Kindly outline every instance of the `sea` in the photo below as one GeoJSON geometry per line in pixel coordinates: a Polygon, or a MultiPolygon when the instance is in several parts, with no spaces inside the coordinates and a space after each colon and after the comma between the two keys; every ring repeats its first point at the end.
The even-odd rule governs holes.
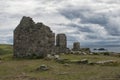
{"type": "MultiPolygon", "coordinates": [[[[107,49],[108,52],[111,52],[120,53],[120,45],[118,46],[83,46],[83,45],[79,47],[84,48],[90,48],[91,52],[95,52],[94,48],[95,49],[97,49],[102,48],[107,49]]],[[[68,48],[72,49],[72,45],[69,45],[68,48]]],[[[11,45],[13,45],[12,43],[11,45]]]]}
{"type": "MultiPolygon", "coordinates": [[[[93,49],[96,49],[103,48],[107,50],[107,52],[111,52],[120,53],[120,46],[101,46],[99,45],[95,46],[87,45],[89,46],[85,45],[87,46],[84,45],[79,46],[82,48],[90,48],[91,52],[97,52],[93,49]]],[[[68,48],[72,49],[74,47],[71,45],[69,45],[68,48]]]]}
{"type": "Polygon", "coordinates": [[[108,52],[111,52],[120,53],[120,47],[114,47],[108,46],[106,47],[89,47],[91,51],[91,52],[95,52],[94,48],[95,49],[97,49],[102,48],[107,49],[108,52]]]}

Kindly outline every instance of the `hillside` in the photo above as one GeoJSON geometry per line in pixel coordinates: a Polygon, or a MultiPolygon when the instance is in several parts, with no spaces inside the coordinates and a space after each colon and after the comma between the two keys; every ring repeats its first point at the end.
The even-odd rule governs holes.
{"type": "Polygon", "coordinates": [[[59,63],[54,60],[36,59],[17,59],[13,58],[13,54],[12,47],[11,45],[0,45],[0,59],[1,57],[0,64],[0,80],[119,80],[120,76],[120,58],[118,57],[107,56],[101,55],[71,55],[73,54],[63,55],[63,53],[60,57],[64,59],[67,59],[75,61],[75,60],[79,60],[86,59],[92,62],[108,60],[114,60],[118,61],[117,64],[107,65],[95,65],[81,64],[67,63],[63,64],[59,63]],[[49,69],[48,71],[37,71],[36,69],[42,65],[46,65],[50,68],[49,69]]]}

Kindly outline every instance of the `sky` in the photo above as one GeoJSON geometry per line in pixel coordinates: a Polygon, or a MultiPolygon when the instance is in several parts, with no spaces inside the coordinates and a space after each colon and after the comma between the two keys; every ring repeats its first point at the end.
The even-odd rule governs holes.
{"type": "Polygon", "coordinates": [[[73,42],[80,42],[81,45],[86,46],[104,45],[105,46],[120,46],[120,0],[0,0],[0,43],[3,44],[12,44],[13,42],[13,31],[19,23],[21,19],[23,16],[27,16],[32,17],[35,22],[42,22],[46,25],[50,27],[56,34],[60,33],[64,33],[67,35],[68,45],[72,45],[73,42]]]}

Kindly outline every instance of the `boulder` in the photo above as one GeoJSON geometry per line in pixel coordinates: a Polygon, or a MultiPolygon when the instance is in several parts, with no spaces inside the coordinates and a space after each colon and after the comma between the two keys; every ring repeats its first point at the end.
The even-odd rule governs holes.
{"type": "Polygon", "coordinates": [[[70,60],[68,59],[64,59],[58,58],[60,59],[56,59],[56,62],[63,64],[68,63],[70,63],[70,60]]]}
{"type": "Polygon", "coordinates": [[[55,60],[56,59],[60,59],[60,56],[58,55],[54,55],[55,60]]]}
{"type": "Polygon", "coordinates": [[[47,54],[47,58],[46,56],[45,60],[51,60],[55,57],[50,54],[47,54]]]}
{"type": "Polygon", "coordinates": [[[66,63],[63,65],[66,67],[70,67],[70,64],[66,63]]]}
{"type": "Polygon", "coordinates": [[[88,64],[88,60],[87,59],[83,59],[79,62],[83,64],[88,64]]]}
{"type": "Polygon", "coordinates": [[[37,71],[45,71],[49,70],[48,66],[46,65],[42,65],[35,70],[37,71]]]}
{"type": "Polygon", "coordinates": [[[69,60],[68,63],[72,63],[83,64],[88,64],[88,60],[87,59],[84,59],[80,60],[69,60]]]}
{"type": "Polygon", "coordinates": [[[115,60],[107,60],[105,61],[100,61],[96,62],[96,64],[101,65],[105,65],[108,66],[106,65],[110,66],[114,66],[118,65],[118,62],[115,60]]]}

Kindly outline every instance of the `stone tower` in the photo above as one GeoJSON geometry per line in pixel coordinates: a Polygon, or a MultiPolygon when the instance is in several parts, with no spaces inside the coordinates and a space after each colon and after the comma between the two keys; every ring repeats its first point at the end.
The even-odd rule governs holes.
{"type": "Polygon", "coordinates": [[[67,48],[67,44],[66,35],[64,34],[57,34],[56,39],[56,46],[59,47],[63,48],[67,48]]]}
{"type": "Polygon", "coordinates": [[[56,39],[56,51],[57,49],[56,53],[66,53],[67,45],[67,39],[65,34],[57,34],[56,39]]]}
{"type": "Polygon", "coordinates": [[[73,51],[79,51],[80,49],[80,43],[78,42],[74,42],[73,45],[73,51]]]}
{"type": "Polygon", "coordinates": [[[14,57],[33,57],[44,58],[49,52],[49,54],[53,52],[55,50],[53,50],[55,46],[54,47],[55,43],[54,45],[55,41],[55,35],[48,26],[47,26],[42,23],[36,23],[31,19],[33,18],[27,17],[24,16],[20,22],[20,23],[16,28],[14,31],[14,57]]]}

